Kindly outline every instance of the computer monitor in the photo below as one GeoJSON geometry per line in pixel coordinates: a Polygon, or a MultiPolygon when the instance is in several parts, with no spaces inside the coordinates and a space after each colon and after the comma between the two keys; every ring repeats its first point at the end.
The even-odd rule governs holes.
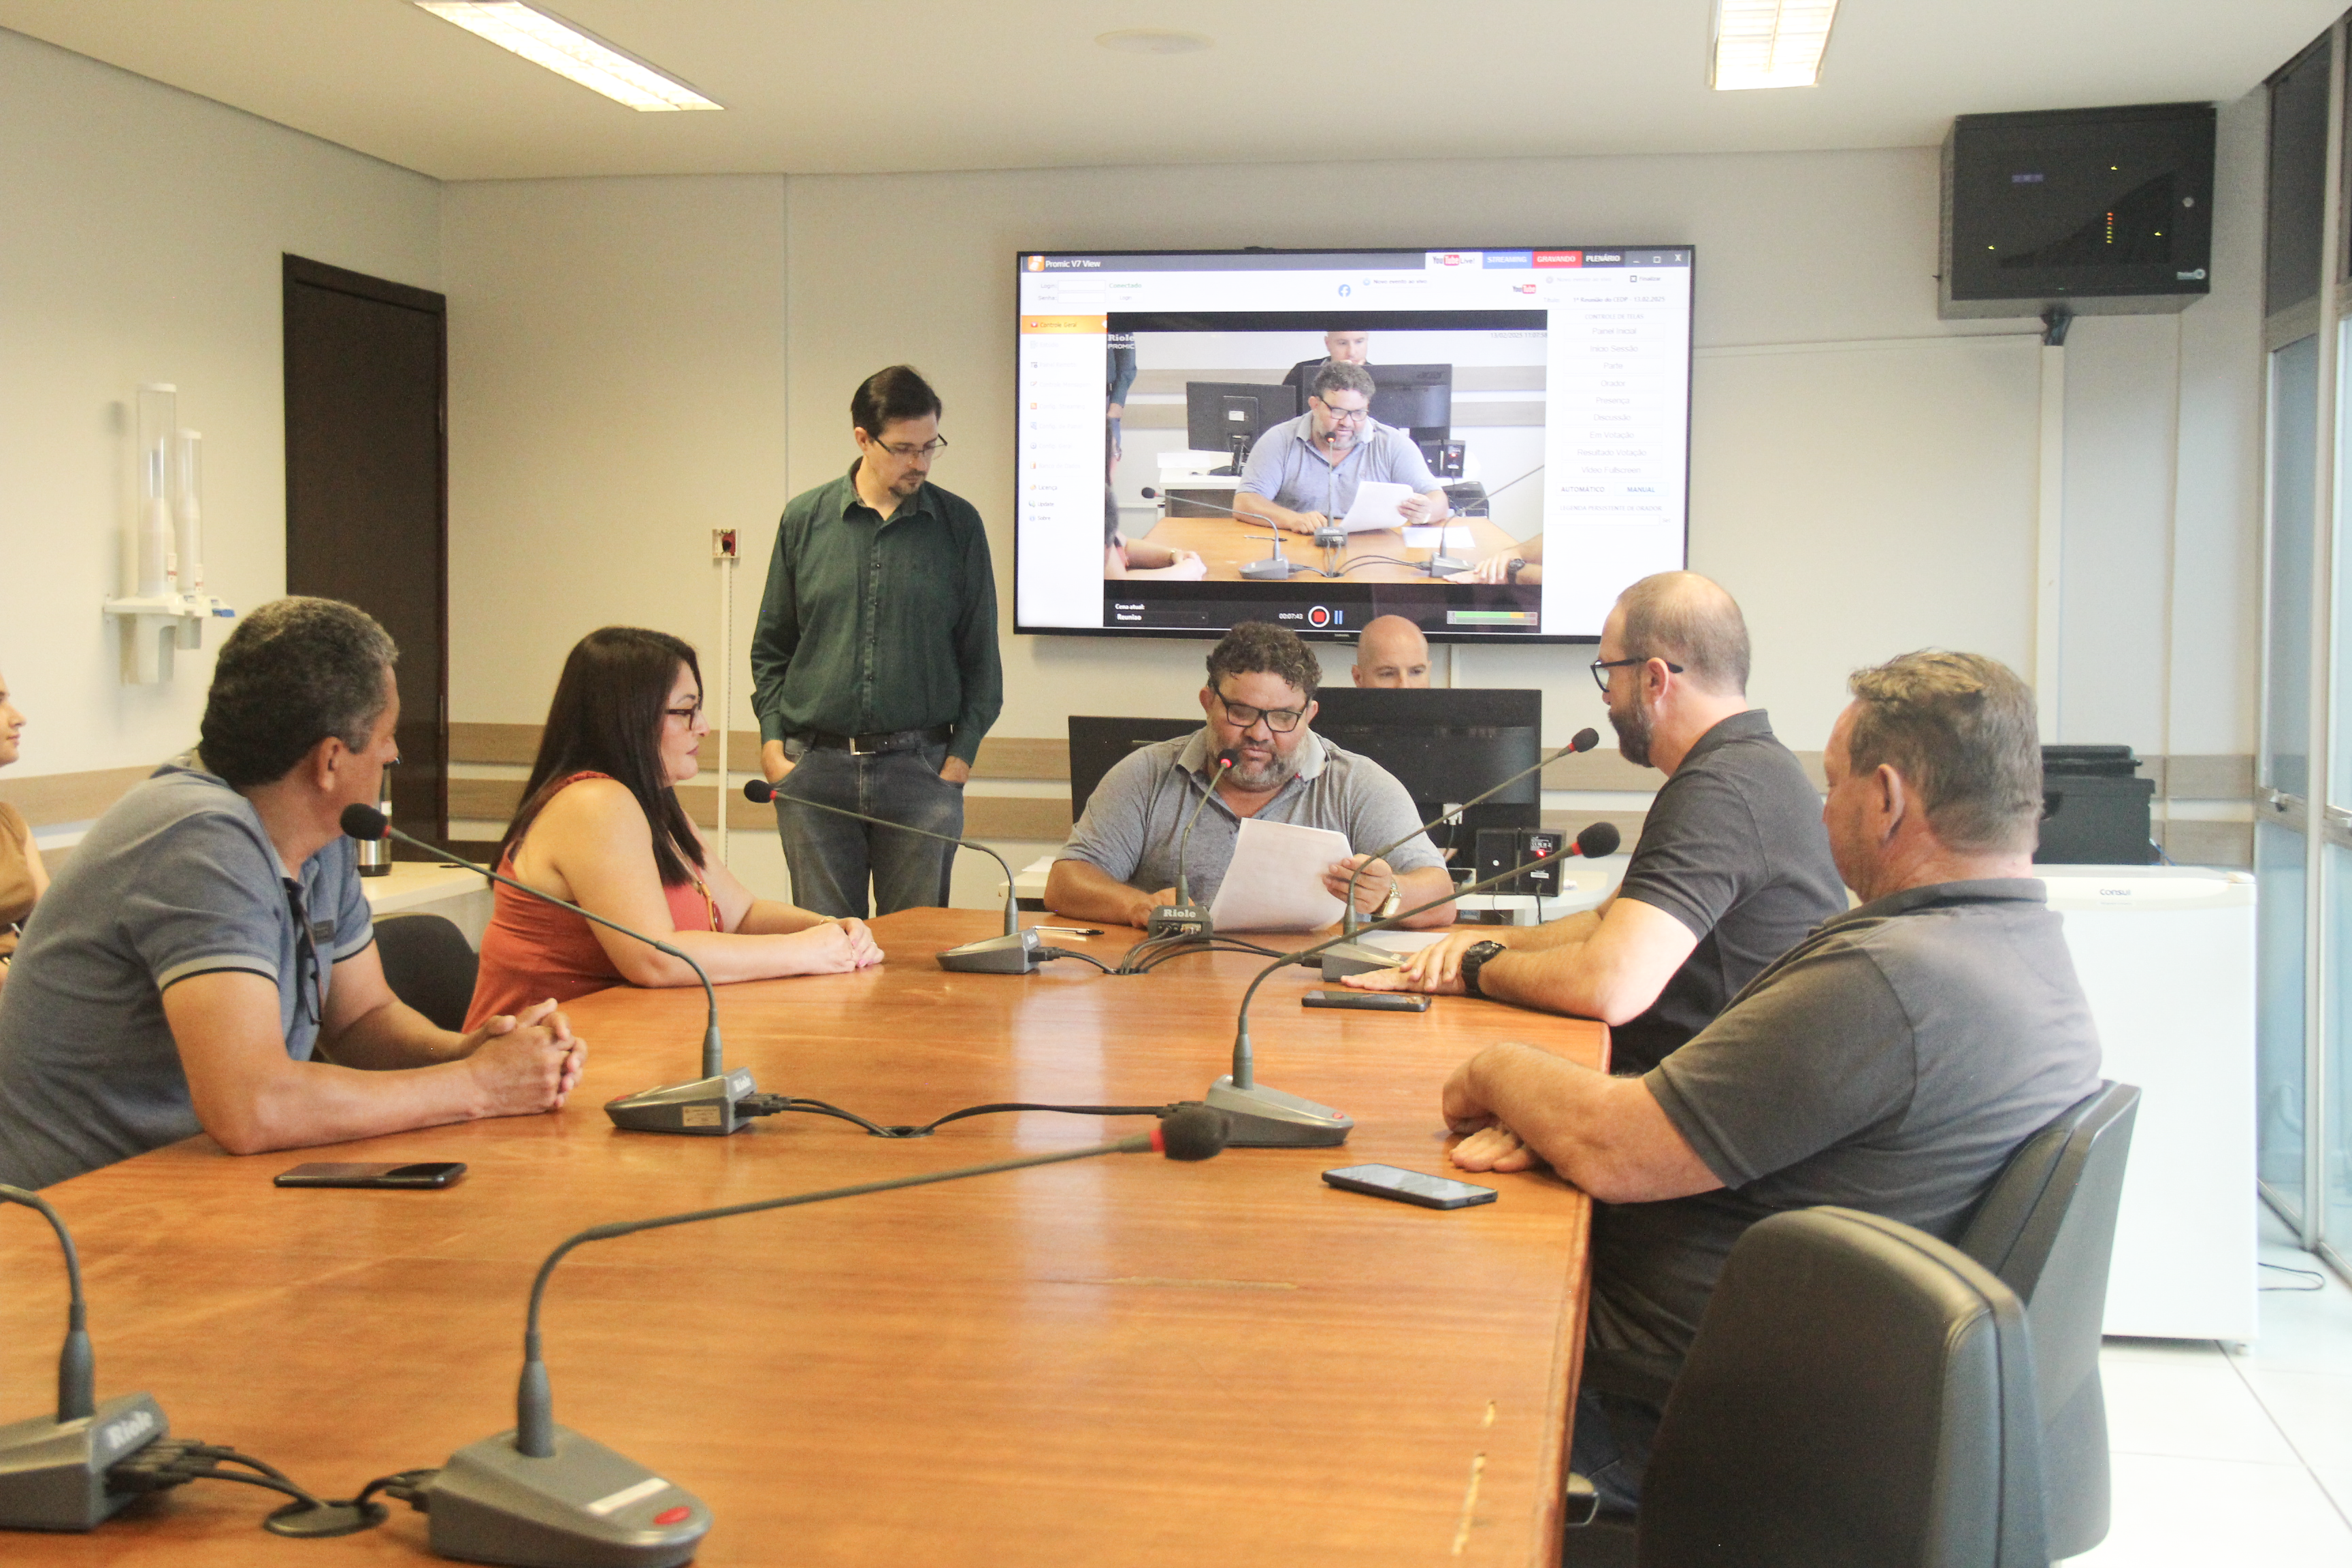
{"type": "Polygon", "coordinates": [[[1067,720],[1069,749],[1072,821],[1082,816],[1092,794],[1110,769],[1134,750],[1202,729],[1204,721],[1199,713],[1186,719],[1092,717],[1072,715],[1067,720]]]}
{"type": "MultiPolygon", "coordinates": [[[[1326,688],[1318,692],[1319,710],[1312,727],[1324,738],[1377,762],[1402,783],[1423,820],[1490,788],[1510,774],[1534,765],[1540,754],[1542,693],[1537,689],[1418,689],[1326,688]]],[[[1439,848],[1460,847],[1454,864],[1466,868],[1476,831],[1481,827],[1532,829],[1540,826],[1540,774],[1531,774],[1432,835],[1439,848]]]]}
{"type": "Polygon", "coordinates": [[[1297,416],[1302,408],[1297,388],[1278,384],[1240,384],[1186,382],[1187,438],[1191,449],[1228,454],[1237,468],[1259,437],[1271,427],[1297,416]]]}
{"type": "Polygon", "coordinates": [[[1411,431],[1417,442],[1444,441],[1451,436],[1451,396],[1454,369],[1452,364],[1374,364],[1368,366],[1376,386],[1370,403],[1370,414],[1379,423],[1411,431]]]}

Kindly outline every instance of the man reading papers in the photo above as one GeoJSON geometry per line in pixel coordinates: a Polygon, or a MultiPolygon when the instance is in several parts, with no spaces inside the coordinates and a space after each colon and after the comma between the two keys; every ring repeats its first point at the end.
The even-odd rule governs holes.
{"type": "MultiPolygon", "coordinates": [[[[1207,656],[1208,681],[1199,695],[1208,722],[1195,734],[1138,749],[1111,769],[1091,798],[1049,875],[1045,901],[1056,913],[1083,920],[1144,927],[1154,906],[1174,902],[1180,837],[1205,791],[1213,792],[1192,835],[1185,869],[1194,899],[1208,905],[1226,876],[1242,821],[1252,818],[1339,831],[1358,851],[1326,867],[1321,880],[1333,897],[1345,898],[1354,871],[1357,908],[1370,914],[1444,899],[1452,881],[1426,836],[1412,833],[1417,818],[1403,785],[1377,763],[1324,741],[1310,729],[1320,670],[1312,653],[1294,633],[1262,622],[1234,627],[1207,656]],[[1364,853],[1411,834],[1403,847],[1367,864],[1364,853]],[[1218,778],[1217,755],[1227,748],[1238,760],[1218,778]]],[[[1444,927],[1454,919],[1450,902],[1408,922],[1416,927],[1444,927]]]]}

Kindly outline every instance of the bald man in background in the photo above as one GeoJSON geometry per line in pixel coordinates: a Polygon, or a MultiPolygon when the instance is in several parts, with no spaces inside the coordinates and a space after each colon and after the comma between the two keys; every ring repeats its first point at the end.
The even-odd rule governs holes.
{"type": "Polygon", "coordinates": [[[1717,583],[1690,572],[1647,576],[1624,591],[1605,621],[1593,667],[1625,760],[1665,773],[1619,890],[1598,910],[1534,927],[1475,927],[1452,933],[1394,968],[1347,978],[1354,988],[1475,995],[1534,1009],[1600,1019],[1611,1026],[1612,1071],[1648,1071],[1698,1032],[1766,965],[1848,905],[1821,817],[1821,797],[1794,756],[1774,737],[1766,713],[1747,702],[1749,645],[1739,606],[1717,583]]]}
{"type": "Polygon", "coordinates": [[[1350,670],[1353,683],[1358,689],[1426,689],[1431,686],[1429,645],[1417,625],[1401,616],[1384,615],[1369,623],[1359,636],[1356,660],[1350,670]]]}

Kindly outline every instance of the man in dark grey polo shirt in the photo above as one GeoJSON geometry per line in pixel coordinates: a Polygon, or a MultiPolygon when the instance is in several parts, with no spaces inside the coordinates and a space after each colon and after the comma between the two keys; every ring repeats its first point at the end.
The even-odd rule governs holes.
{"type": "Polygon", "coordinates": [[[1643,578],[1622,593],[1605,624],[1593,668],[1626,760],[1666,772],[1620,889],[1601,909],[1535,927],[1478,928],[1454,933],[1394,970],[1349,978],[1350,986],[1471,994],[1610,1023],[1614,1070],[1646,1071],[1705,1026],[1762,967],[1847,903],[1820,820],[1819,797],[1796,759],[1773,735],[1766,712],[1748,707],[1748,638],[1738,606],[1717,584],[1680,571],[1643,578]]]}
{"type": "Polygon", "coordinates": [[[1444,490],[1408,432],[1379,424],[1369,413],[1375,383],[1360,365],[1335,363],[1325,365],[1309,382],[1309,412],[1268,429],[1252,448],[1237,486],[1234,507],[1237,517],[1261,519],[1290,531],[1312,533],[1327,521],[1339,521],[1353,506],[1359,487],[1365,482],[1405,483],[1413,490],[1398,507],[1407,522],[1433,523],[1449,514],[1444,490]]]}
{"type": "MultiPolygon", "coordinates": [[[[1242,819],[1255,817],[1339,831],[1363,852],[1405,839],[1384,861],[1359,852],[1324,868],[1324,885],[1336,897],[1346,898],[1352,872],[1359,908],[1369,913],[1418,905],[1445,897],[1452,882],[1440,856],[1423,834],[1405,788],[1376,763],[1323,741],[1310,731],[1319,671],[1313,654],[1295,634],[1266,623],[1244,623],[1219,642],[1207,658],[1209,681],[1199,694],[1208,722],[1202,731],[1140,749],[1118,762],[1098,785],[1050,874],[1045,898],[1048,909],[1078,919],[1145,927],[1154,907],[1175,902],[1179,847],[1185,848],[1188,888],[1200,905],[1213,903],[1231,860],[1242,819]],[[1188,846],[1181,843],[1183,827],[1199,805],[1199,819],[1188,846]],[[1214,759],[1228,748],[1236,762],[1220,773],[1214,759]]],[[[1454,916],[1448,902],[1407,923],[1422,927],[1447,925],[1454,916]]]]}
{"type": "Polygon", "coordinates": [[[845,476],[793,498],[782,520],[751,651],[764,775],[774,784],[780,833],[798,904],[832,917],[860,917],[874,912],[946,904],[952,851],[949,846],[795,804],[797,796],[954,837],[962,834],[962,789],[982,739],[1001,710],[1003,691],[992,567],[982,521],[972,504],[927,482],[940,437],[940,400],[911,366],[894,365],[866,378],[851,399],[852,432],[861,456],[845,476]]]}
{"type": "Polygon", "coordinates": [[[529,1113],[559,1107],[579,1076],[583,1052],[551,1000],[462,1036],[439,1029],[393,996],[383,978],[352,841],[339,827],[344,807],[375,803],[383,765],[394,758],[399,706],[391,639],[362,611],[331,600],[289,597],[254,610],[222,646],[203,720],[201,757],[163,767],[99,820],[38,907],[0,1001],[0,1183],[39,1187],[205,1131],[233,1154],[334,1142],[485,1116],[529,1113]]]}
{"type": "MultiPolygon", "coordinates": [[[[1586,1365],[1619,1359],[1672,1374],[1688,1350],[1727,1252],[1750,1224],[1771,1213],[1832,1203],[1885,1215],[1952,1241],[2018,1145],[2099,1086],[2100,1046],[2061,930],[2031,867],[2042,795],[2033,698],[2011,670],[1979,656],[1925,651],[1856,674],[1824,756],[1831,789],[1822,813],[1840,871],[1864,903],[1833,918],[1764,971],[1700,1034],[1640,1079],[1596,1074],[1528,1045],[1496,1046],[1468,1060],[1444,1089],[1444,1114],[1463,1139],[1452,1157],[1465,1170],[1516,1172],[1541,1160],[1596,1199],[1586,1365]]],[[[1658,1410],[1637,1400],[1580,1397],[1574,1466],[1622,1506],[1633,1502],[1658,1410]]]]}

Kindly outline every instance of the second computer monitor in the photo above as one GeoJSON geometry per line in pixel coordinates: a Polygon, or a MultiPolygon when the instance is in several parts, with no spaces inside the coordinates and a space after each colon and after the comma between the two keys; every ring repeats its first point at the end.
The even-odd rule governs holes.
{"type": "MultiPolygon", "coordinates": [[[[1448,805],[1466,801],[1537,762],[1540,754],[1542,693],[1538,689],[1433,689],[1326,688],[1317,694],[1319,709],[1312,727],[1323,738],[1375,761],[1402,782],[1425,820],[1448,805]]],[[[1531,774],[1464,814],[1460,826],[1432,834],[1439,847],[1472,846],[1478,827],[1535,829],[1540,822],[1540,774],[1531,774]]],[[[1466,867],[1469,857],[1461,853],[1454,863],[1466,867]]]]}
{"type": "Polygon", "coordinates": [[[1297,388],[1277,383],[1248,384],[1187,382],[1186,385],[1187,437],[1191,449],[1244,457],[1261,436],[1275,426],[1297,417],[1301,408],[1297,388]]]}

